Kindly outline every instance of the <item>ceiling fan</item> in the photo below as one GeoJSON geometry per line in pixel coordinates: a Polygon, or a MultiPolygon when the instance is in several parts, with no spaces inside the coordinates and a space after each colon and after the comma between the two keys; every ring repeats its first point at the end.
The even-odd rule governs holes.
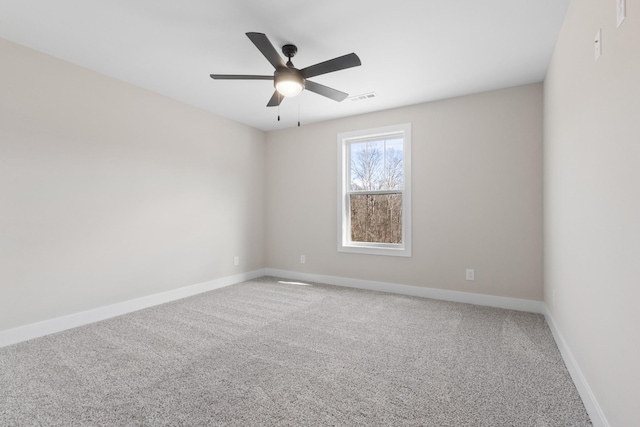
{"type": "Polygon", "coordinates": [[[279,106],[284,97],[292,97],[297,95],[304,89],[332,99],[339,102],[344,100],[348,94],[326,86],[307,80],[312,77],[361,65],[359,57],[354,53],[349,54],[319,63],[302,69],[296,69],[290,59],[297,53],[297,46],[290,44],[285,44],[281,50],[288,60],[286,64],[264,33],[248,32],[247,36],[274,67],[275,71],[273,75],[241,75],[211,74],[210,78],[225,80],[272,80],[276,90],[266,106],[279,106]]]}

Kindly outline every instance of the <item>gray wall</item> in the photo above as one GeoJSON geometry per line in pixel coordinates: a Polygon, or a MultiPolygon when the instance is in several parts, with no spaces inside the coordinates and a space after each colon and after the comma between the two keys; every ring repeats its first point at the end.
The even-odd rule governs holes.
{"type": "Polygon", "coordinates": [[[264,267],[264,133],[169,99],[5,41],[0,41],[0,240],[0,330],[31,323],[264,267]],[[240,266],[233,267],[233,256],[240,256],[240,266]]]}
{"type": "Polygon", "coordinates": [[[542,266],[542,84],[534,84],[402,108],[267,133],[267,265],[272,268],[294,271],[536,300],[543,299],[542,266]],[[384,126],[412,122],[413,257],[407,258],[340,253],[336,250],[337,220],[337,133],[384,126]],[[476,281],[465,281],[466,267],[476,269],[476,281]],[[306,254],[306,264],[299,264],[300,254],[306,254]]]}
{"type": "Polygon", "coordinates": [[[627,17],[620,28],[616,28],[615,1],[583,0],[571,2],[544,85],[545,155],[545,301],[612,427],[640,425],[638,409],[640,390],[640,312],[638,305],[640,298],[640,141],[640,0],[627,0],[627,17]],[[597,29],[602,28],[602,57],[595,63],[593,43],[597,29]]]}

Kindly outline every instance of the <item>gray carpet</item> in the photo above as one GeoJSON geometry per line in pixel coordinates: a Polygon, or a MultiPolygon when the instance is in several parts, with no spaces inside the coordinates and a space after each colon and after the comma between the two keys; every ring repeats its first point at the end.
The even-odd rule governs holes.
{"type": "Polygon", "coordinates": [[[315,284],[307,286],[279,283],[275,278],[261,278],[102,322],[0,349],[0,426],[58,425],[153,426],[159,425],[284,426],[587,426],[592,425],[542,315],[315,284]]]}

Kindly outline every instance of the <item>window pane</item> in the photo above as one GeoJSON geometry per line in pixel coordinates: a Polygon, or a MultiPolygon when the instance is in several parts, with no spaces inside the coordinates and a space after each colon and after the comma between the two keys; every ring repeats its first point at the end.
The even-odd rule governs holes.
{"type": "Polygon", "coordinates": [[[350,191],[374,190],[403,190],[403,138],[396,138],[358,142],[354,142],[349,145],[350,163],[350,191]]]}
{"type": "Polygon", "coordinates": [[[369,141],[365,142],[350,143],[351,174],[350,187],[351,191],[358,190],[379,190],[381,182],[383,178],[384,162],[384,145],[383,141],[369,141]]]}
{"type": "Polygon", "coordinates": [[[386,190],[390,190],[403,189],[403,138],[397,138],[385,141],[384,171],[383,182],[381,189],[386,190]]]}
{"type": "Polygon", "coordinates": [[[373,195],[367,194],[350,194],[351,232],[351,241],[356,242],[383,243],[402,244],[402,194],[377,194],[373,195]]]}

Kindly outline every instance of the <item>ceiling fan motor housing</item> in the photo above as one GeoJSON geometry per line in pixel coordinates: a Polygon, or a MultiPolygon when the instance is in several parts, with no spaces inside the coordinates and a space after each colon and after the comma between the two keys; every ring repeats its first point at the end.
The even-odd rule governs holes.
{"type": "Polygon", "coordinates": [[[297,52],[297,48],[295,45],[291,44],[286,44],[282,46],[282,51],[285,56],[290,59],[291,58],[295,56],[297,52]]]}

